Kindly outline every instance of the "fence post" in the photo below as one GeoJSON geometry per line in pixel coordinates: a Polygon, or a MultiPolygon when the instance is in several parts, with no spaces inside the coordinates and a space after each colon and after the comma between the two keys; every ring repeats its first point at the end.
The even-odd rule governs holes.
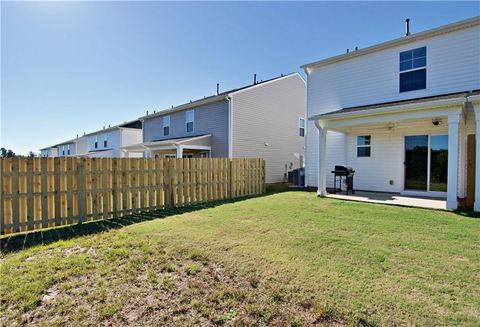
{"type": "Polygon", "coordinates": [[[85,158],[81,158],[77,166],[77,188],[78,214],[77,212],[78,217],[77,220],[79,224],[82,224],[86,216],[86,196],[85,173],[86,172],[85,165],[85,158]]]}
{"type": "Polygon", "coordinates": [[[0,196],[1,194],[0,203],[0,233],[1,235],[5,234],[4,227],[4,204],[5,206],[4,198],[5,200],[4,193],[4,159],[0,157],[0,196]]]}

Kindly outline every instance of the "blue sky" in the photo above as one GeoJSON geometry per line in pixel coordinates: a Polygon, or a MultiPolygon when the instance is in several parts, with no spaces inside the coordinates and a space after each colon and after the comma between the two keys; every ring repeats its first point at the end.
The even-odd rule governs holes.
{"type": "Polygon", "coordinates": [[[146,110],[159,110],[214,93],[217,81],[222,91],[251,83],[253,73],[257,73],[258,79],[266,79],[285,73],[299,71],[302,64],[342,53],[357,46],[364,47],[402,36],[404,32],[404,19],[410,16],[413,33],[480,14],[479,2],[250,2],[246,3],[218,2],[199,3],[175,2],[1,2],[1,145],[21,154],[69,139],[81,134],[99,129],[104,125],[112,125],[144,115],[146,110]]]}

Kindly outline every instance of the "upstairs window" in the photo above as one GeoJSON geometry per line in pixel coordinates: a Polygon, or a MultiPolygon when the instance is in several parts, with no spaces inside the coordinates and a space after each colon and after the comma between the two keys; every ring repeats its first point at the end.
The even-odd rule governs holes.
{"type": "Polygon", "coordinates": [[[108,142],[108,140],[107,135],[104,136],[104,140],[103,144],[106,149],[108,142]]]}
{"type": "Polygon", "coordinates": [[[186,132],[189,133],[193,133],[194,129],[194,111],[192,110],[188,110],[190,111],[186,111],[186,132]]]}
{"type": "Polygon", "coordinates": [[[357,157],[371,157],[371,136],[369,135],[366,135],[362,136],[357,136],[357,157]]]}
{"type": "Polygon", "coordinates": [[[70,155],[70,145],[67,145],[67,154],[70,155]]]}
{"type": "Polygon", "coordinates": [[[304,137],[305,135],[305,119],[303,118],[299,118],[299,135],[300,137],[304,137]]]}
{"type": "Polygon", "coordinates": [[[170,134],[170,116],[164,116],[163,119],[163,135],[165,136],[169,136],[170,134]]]}
{"type": "Polygon", "coordinates": [[[426,89],[426,79],[427,51],[426,47],[422,47],[416,49],[405,51],[400,53],[400,60],[399,64],[400,72],[400,92],[404,92],[422,89],[426,89]]]}
{"type": "Polygon", "coordinates": [[[96,150],[98,147],[98,136],[95,136],[95,140],[94,147],[96,150]]]}
{"type": "Polygon", "coordinates": [[[65,145],[63,145],[62,148],[62,155],[65,155],[65,145]]]}

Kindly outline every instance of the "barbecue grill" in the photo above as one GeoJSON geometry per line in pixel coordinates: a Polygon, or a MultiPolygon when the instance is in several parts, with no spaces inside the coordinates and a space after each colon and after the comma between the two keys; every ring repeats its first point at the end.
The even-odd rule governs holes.
{"type": "Polygon", "coordinates": [[[337,189],[336,184],[338,178],[339,182],[339,185],[338,192],[341,192],[341,187],[343,178],[345,178],[346,186],[347,186],[346,190],[347,196],[349,191],[351,191],[353,195],[355,193],[353,187],[353,179],[355,171],[350,167],[348,166],[336,165],[334,170],[330,172],[334,174],[334,186],[333,193],[337,193],[337,189]]]}

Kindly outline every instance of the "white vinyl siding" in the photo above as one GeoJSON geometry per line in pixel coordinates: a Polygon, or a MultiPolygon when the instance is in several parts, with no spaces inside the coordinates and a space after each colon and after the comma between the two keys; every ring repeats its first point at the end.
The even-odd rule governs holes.
{"type": "Polygon", "coordinates": [[[308,115],[310,116],[349,107],[379,103],[480,89],[480,28],[476,27],[458,31],[424,40],[381,51],[321,67],[312,71],[308,78],[308,115]],[[428,56],[427,89],[401,93],[399,91],[399,52],[427,46],[428,56]]]}
{"type": "MultiPolygon", "coordinates": [[[[369,54],[348,60],[342,61],[314,69],[308,77],[307,92],[307,117],[344,108],[444,94],[480,89],[480,27],[476,26],[369,54]],[[399,93],[399,54],[403,51],[415,49],[423,46],[427,46],[427,89],[399,93]]],[[[309,186],[317,186],[318,140],[318,132],[313,121],[308,121],[307,125],[306,148],[306,181],[309,186]]],[[[330,169],[332,160],[339,164],[343,158],[335,148],[346,142],[341,134],[329,131],[327,138],[327,159],[330,169]]],[[[375,143],[374,147],[375,157],[381,152],[392,153],[387,143],[382,151],[382,140],[372,133],[375,143]]],[[[348,142],[349,152],[353,147],[356,158],[356,138],[348,142]]],[[[474,132],[474,122],[469,118],[466,127],[470,132],[474,132]]],[[[379,190],[392,190],[391,186],[384,188],[383,183],[379,190]]],[[[391,168],[402,171],[403,167],[394,166],[391,168]]],[[[468,117],[473,116],[473,110],[468,110],[468,117]]],[[[369,160],[363,160],[367,165],[369,160]]],[[[368,183],[364,186],[369,189],[368,183]]],[[[329,183],[331,178],[326,178],[329,183]]],[[[378,168],[374,166],[372,170],[378,168]]]]}
{"type": "Polygon", "coordinates": [[[305,83],[297,73],[271,82],[259,85],[233,95],[232,100],[232,153],[233,157],[246,158],[264,158],[266,163],[266,183],[283,182],[287,167],[288,170],[298,168],[303,159],[305,138],[299,136],[299,117],[305,117],[305,83]]]}

